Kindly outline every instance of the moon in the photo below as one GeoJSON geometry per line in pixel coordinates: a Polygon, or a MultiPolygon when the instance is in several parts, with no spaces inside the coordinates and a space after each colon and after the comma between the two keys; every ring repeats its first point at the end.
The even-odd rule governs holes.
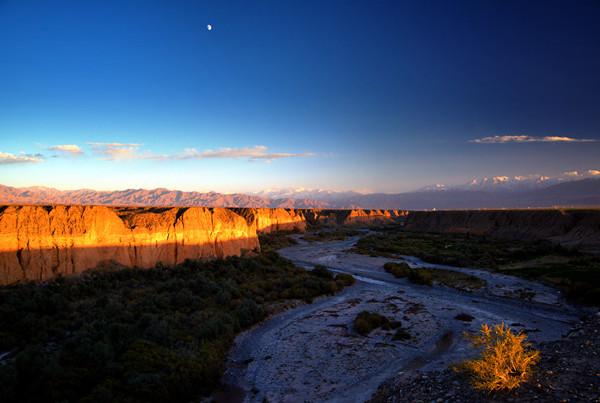
{"type": "Polygon", "coordinates": [[[209,24],[208,26],[207,24],[207,29],[210,31],[212,28],[213,27],[209,24]]]}

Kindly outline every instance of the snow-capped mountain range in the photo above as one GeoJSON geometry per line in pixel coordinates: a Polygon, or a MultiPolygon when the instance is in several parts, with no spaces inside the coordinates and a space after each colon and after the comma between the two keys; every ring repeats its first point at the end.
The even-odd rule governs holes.
{"type": "Polygon", "coordinates": [[[274,188],[251,194],[223,194],[215,192],[187,192],[165,189],[132,189],[113,191],[97,191],[88,189],[65,191],[40,186],[17,188],[0,185],[0,204],[69,204],[135,206],[195,206],[218,207],[245,207],[335,209],[378,209],[403,210],[506,208],[549,207],[600,207],[600,171],[588,171],[584,173],[571,172],[559,177],[547,177],[534,175],[526,177],[498,177],[478,179],[463,185],[450,187],[435,185],[412,192],[392,194],[382,193],[367,194],[351,191],[342,192],[317,189],[294,188],[282,189],[274,188]]]}

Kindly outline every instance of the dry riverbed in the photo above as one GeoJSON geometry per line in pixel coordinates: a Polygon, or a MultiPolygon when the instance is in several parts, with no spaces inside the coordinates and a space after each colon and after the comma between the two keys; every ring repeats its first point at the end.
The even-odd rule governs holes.
{"type": "MultiPolygon", "coordinates": [[[[307,268],[319,263],[335,270],[353,274],[359,281],[336,296],[318,299],[313,304],[301,306],[274,316],[265,323],[238,336],[230,354],[225,381],[229,385],[227,393],[218,395],[220,400],[258,402],[266,400],[270,402],[367,401],[384,380],[400,374],[423,373],[442,370],[470,355],[469,345],[460,335],[465,331],[475,331],[484,323],[506,323],[514,329],[528,332],[529,340],[537,343],[558,340],[589,311],[568,304],[558,291],[533,282],[476,269],[447,268],[477,276],[488,282],[482,289],[466,292],[436,285],[432,287],[411,284],[405,279],[397,279],[383,270],[382,265],[391,259],[369,257],[346,252],[359,237],[354,237],[344,241],[310,243],[300,240],[299,245],[278,251],[283,256],[307,268]],[[405,341],[392,341],[395,331],[375,330],[365,338],[357,334],[352,325],[357,314],[365,310],[379,313],[394,321],[399,321],[412,337],[405,341]],[[456,319],[460,313],[472,317],[471,321],[456,319]]],[[[411,267],[430,266],[414,258],[406,257],[411,267]]]]}

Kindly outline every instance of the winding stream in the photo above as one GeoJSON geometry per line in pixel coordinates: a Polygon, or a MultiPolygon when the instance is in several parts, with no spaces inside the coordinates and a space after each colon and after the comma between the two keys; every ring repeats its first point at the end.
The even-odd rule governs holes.
{"type": "MultiPolygon", "coordinates": [[[[584,309],[568,304],[558,291],[534,282],[481,270],[453,267],[448,269],[465,272],[485,279],[489,285],[477,291],[466,292],[440,286],[429,287],[411,284],[405,279],[398,279],[383,271],[382,265],[391,259],[369,257],[346,252],[360,237],[353,237],[344,241],[311,243],[300,240],[298,245],[280,250],[280,254],[301,266],[324,265],[336,271],[354,274],[358,282],[335,296],[321,298],[309,305],[304,305],[272,317],[264,324],[239,335],[229,356],[228,369],[224,380],[229,386],[229,393],[219,398],[224,401],[262,402],[265,397],[269,402],[366,401],[382,381],[398,373],[412,370],[429,371],[443,368],[452,363],[460,362],[470,355],[469,345],[460,335],[465,331],[475,331],[484,323],[506,323],[514,329],[527,332],[530,341],[537,342],[560,339],[585,313],[584,309]],[[402,327],[410,333],[411,340],[393,341],[394,331],[375,330],[366,338],[354,332],[352,324],[357,314],[364,310],[378,312],[393,320],[402,322],[402,327]],[[522,290],[534,296],[531,302],[515,298],[522,290]],[[471,315],[475,320],[466,322],[455,319],[461,313],[471,315]]],[[[413,257],[405,257],[412,267],[431,266],[413,257]]]]}

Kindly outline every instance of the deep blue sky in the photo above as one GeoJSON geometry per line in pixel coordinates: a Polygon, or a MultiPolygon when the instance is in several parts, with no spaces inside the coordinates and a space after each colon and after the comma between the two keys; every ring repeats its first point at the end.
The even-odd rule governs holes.
{"type": "Polygon", "coordinates": [[[86,188],[110,189],[166,187],[172,189],[247,193],[267,188],[297,186],[326,189],[395,192],[411,190],[434,183],[459,184],[483,176],[554,175],[600,169],[600,2],[596,1],[242,1],[56,1],[0,0],[0,184],[15,186],[43,185],[66,189],[86,188]]]}

